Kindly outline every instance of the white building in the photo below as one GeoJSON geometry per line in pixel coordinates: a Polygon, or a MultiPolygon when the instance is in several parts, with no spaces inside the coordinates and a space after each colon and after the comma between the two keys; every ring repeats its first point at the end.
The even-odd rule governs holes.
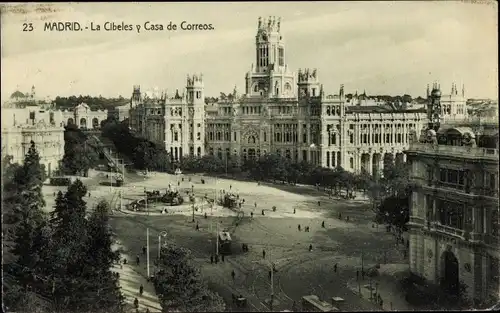
{"type": "Polygon", "coordinates": [[[31,141],[34,141],[38,152],[41,158],[41,164],[45,164],[45,170],[49,176],[59,167],[59,163],[62,159],[64,154],[64,128],[63,115],[61,111],[48,111],[36,106],[21,108],[2,108],[2,136],[2,158],[8,155],[13,157],[13,163],[23,163],[24,157],[31,145],[31,141]]]}

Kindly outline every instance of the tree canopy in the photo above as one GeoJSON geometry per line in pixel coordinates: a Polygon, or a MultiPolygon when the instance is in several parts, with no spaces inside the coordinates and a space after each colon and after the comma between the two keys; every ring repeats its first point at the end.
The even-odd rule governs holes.
{"type": "Polygon", "coordinates": [[[10,164],[9,160],[3,160],[6,175],[2,185],[5,197],[3,212],[9,217],[5,220],[11,231],[5,239],[5,254],[9,256],[4,265],[5,272],[9,278],[5,288],[4,299],[9,311],[31,312],[122,312],[123,298],[117,284],[117,278],[111,271],[111,264],[118,259],[118,254],[112,251],[112,239],[108,221],[108,203],[101,202],[87,220],[87,208],[83,198],[88,191],[81,181],[77,180],[69,186],[66,192],[58,192],[55,208],[50,220],[42,210],[45,204],[41,193],[43,169],[33,142],[22,165],[10,164]]]}
{"type": "Polygon", "coordinates": [[[225,304],[222,298],[217,294],[209,290],[206,284],[202,279],[198,269],[193,265],[193,261],[191,253],[188,249],[170,244],[166,244],[161,249],[159,264],[159,269],[155,276],[155,286],[162,308],[164,312],[176,311],[181,312],[222,312],[225,308],[225,304]]]}
{"type": "Polygon", "coordinates": [[[87,145],[87,136],[73,124],[70,124],[65,127],[64,138],[65,142],[63,159],[62,161],[64,170],[67,174],[71,175],[88,176],[88,170],[98,161],[98,156],[94,149],[89,145],[87,145]]]}

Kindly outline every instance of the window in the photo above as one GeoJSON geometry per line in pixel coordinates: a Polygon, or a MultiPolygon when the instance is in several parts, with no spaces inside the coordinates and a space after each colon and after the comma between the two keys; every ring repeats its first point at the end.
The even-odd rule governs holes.
{"type": "Polygon", "coordinates": [[[464,225],[464,212],[465,206],[461,203],[448,201],[441,199],[436,199],[437,209],[439,216],[439,222],[443,225],[451,227],[458,229],[463,229],[464,225]]]}
{"type": "Polygon", "coordinates": [[[190,140],[193,141],[194,139],[194,137],[193,132],[190,132],[190,140]]]}
{"type": "Polygon", "coordinates": [[[303,133],[303,143],[307,143],[307,134],[305,133],[303,133]]]}
{"type": "Polygon", "coordinates": [[[178,131],[174,132],[174,141],[178,141],[178,132],[176,132],[178,131]]]}
{"type": "Polygon", "coordinates": [[[234,134],[234,141],[237,141],[237,136],[235,131],[234,134]]]}
{"type": "Polygon", "coordinates": [[[284,66],[284,49],[280,47],[278,50],[278,62],[279,66],[284,66]]]}
{"type": "Polygon", "coordinates": [[[307,151],[306,150],[302,150],[302,159],[303,161],[307,161],[307,151]]]}
{"type": "Polygon", "coordinates": [[[199,132],[197,132],[197,140],[201,140],[201,133],[199,132]]]}
{"type": "Polygon", "coordinates": [[[267,134],[265,131],[263,134],[263,141],[266,142],[267,140],[267,134]]]}
{"type": "Polygon", "coordinates": [[[330,167],[330,152],[328,151],[327,150],[326,155],[327,167],[330,167]]]}
{"type": "Polygon", "coordinates": [[[465,181],[465,171],[463,170],[455,170],[451,169],[441,168],[440,171],[440,175],[439,180],[441,185],[447,187],[455,188],[460,190],[464,189],[465,181]]]}

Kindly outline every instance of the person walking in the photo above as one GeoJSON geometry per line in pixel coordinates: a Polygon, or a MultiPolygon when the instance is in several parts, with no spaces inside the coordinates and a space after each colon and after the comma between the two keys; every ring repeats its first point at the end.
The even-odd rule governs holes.
{"type": "Polygon", "coordinates": [[[138,254],[136,257],[136,264],[139,265],[140,263],[140,259],[138,254]]]}
{"type": "Polygon", "coordinates": [[[298,224],[298,231],[301,231],[301,226],[302,225],[298,224]]]}
{"type": "Polygon", "coordinates": [[[224,258],[225,258],[223,253],[221,256],[221,261],[224,262],[224,258]]]}
{"type": "Polygon", "coordinates": [[[134,306],[137,310],[139,306],[139,302],[137,298],[135,298],[134,302],[134,306]]]}
{"type": "Polygon", "coordinates": [[[143,246],[142,249],[142,254],[145,255],[146,255],[147,250],[146,246],[143,246]]]}
{"type": "Polygon", "coordinates": [[[266,253],[264,249],[262,252],[263,259],[265,259],[266,253]]]}
{"type": "Polygon", "coordinates": [[[296,214],[296,208],[293,209],[293,214],[296,214]]]}
{"type": "Polygon", "coordinates": [[[255,201],[254,205],[255,209],[257,207],[257,203],[255,201]]]}
{"type": "Polygon", "coordinates": [[[141,297],[143,294],[144,288],[142,284],[141,284],[139,289],[139,293],[141,297]]]}
{"type": "Polygon", "coordinates": [[[199,225],[197,221],[196,226],[197,227],[195,227],[198,232],[199,230],[199,225]]]}
{"type": "Polygon", "coordinates": [[[253,220],[253,212],[251,212],[251,217],[253,220]]]}
{"type": "Polygon", "coordinates": [[[264,210],[263,208],[262,210],[262,215],[264,216],[265,215],[264,210]]]}
{"type": "Polygon", "coordinates": [[[323,220],[321,225],[323,229],[324,227],[325,229],[325,223],[323,220]]]}
{"type": "Polygon", "coordinates": [[[235,279],[235,273],[233,269],[231,273],[231,275],[234,282],[235,279]]]}
{"type": "Polygon", "coordinates": [[[337,270],[338,264],[336,263],[334,266],[334,271],[336,274],[337,270]]]}
{"type": "Polygon", "coordinates": [[[311,253],[312,249],[312,244],[310,244],[309,246],[309,250],[311,253]]]}
{"type": "Polygon", "coordinates": [[[212,265],[214,262],[214,258],[212,254],[210,257],[210,261],[212,265]]]}

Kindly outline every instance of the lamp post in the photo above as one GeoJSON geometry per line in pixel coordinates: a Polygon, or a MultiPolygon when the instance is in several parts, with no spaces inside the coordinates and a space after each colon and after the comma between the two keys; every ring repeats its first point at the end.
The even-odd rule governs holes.
{"type": "Polygon", "coordinates": [[[167,236],[167,232],[165,231],[163,231],[158,234],[158,260],[160,259],[161,245],[161,239],[162,237],[166,237],[167,236]]]}

